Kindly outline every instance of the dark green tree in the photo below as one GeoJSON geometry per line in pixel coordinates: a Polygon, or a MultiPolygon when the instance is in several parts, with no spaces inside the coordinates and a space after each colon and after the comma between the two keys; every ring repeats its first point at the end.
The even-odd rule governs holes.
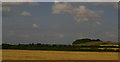
{"type": "Polygon", "coordinates": [[[98,42],[102,40],[98,39],[93,39],[86,38],[82,39],[78,39],[76,40],[71,44],[78,44],[90,42],[98,42]]]}

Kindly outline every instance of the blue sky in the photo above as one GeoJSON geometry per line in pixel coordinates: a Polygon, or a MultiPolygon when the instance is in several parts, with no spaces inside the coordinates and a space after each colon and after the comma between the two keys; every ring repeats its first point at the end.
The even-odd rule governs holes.
{"type": "Polygon", "coordinates": [[[21,2],[15,3],[10,2],[8,3],[3,3],[3,16],[2,14],[3,21],[2,19],[3,25],[3,43],[38,43],[63,44],[71,44],[74,40],[82,38],[91,38],[96,39],[98,38],[105,41],[117,41],[118,33],[118,11],[116,3],[95,3],[82,3],[78,2],[60,3],[47,2],[25,3],[21,2]]]}

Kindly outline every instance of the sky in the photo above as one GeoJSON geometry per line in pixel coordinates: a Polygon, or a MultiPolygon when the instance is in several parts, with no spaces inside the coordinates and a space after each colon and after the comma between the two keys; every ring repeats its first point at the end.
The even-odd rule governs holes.
{"type": "Polygon", "coordinates": [[[22,43],[35,43],[54,44],[70,44],[77,39],[87,38],[96,39],[100,39],[104,41],[117,41],[118,39],[118,8],[117,3],[109,2],[85,2],[87,3],[79,2],[7,2],[5,3],[6,2],[2,3],[2,37],[3,43],[11,43],[15,44],[22,43]]]}
{"type": "Polygon", "coordinates": [[[55,1],[59,2],[57,1],[64,2],[119,2],[119,0],[0,0],[3,2],[55,2],[53,1],[57,2],[55,1]]]}

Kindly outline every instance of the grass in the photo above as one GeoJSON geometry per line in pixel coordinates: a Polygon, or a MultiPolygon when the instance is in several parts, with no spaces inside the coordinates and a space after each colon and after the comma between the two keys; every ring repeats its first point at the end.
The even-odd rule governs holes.
{"type": "Polygon", "coordinates": [[[118,53],[116,52],[77,52],[73,51],[75,52],[69,51],[44,51],[36,50],[38,51],[34,50],[2,50],[2,54],[4,54],[2,56],[3,60],[118,60],[118,53]]]}

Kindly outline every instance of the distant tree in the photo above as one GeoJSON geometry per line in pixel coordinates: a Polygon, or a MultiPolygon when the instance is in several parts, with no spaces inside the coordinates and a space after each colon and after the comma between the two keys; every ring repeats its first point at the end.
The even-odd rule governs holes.
{"type": "Polygon", "coordinates": [[[29,45],[36,45],[34,43],[30,43],[29,45]]]}
{"type": "Polygon", "coordinates": [[[102,41],[99,39],[95,40],[98,41],[102,41]]]}
{"type": "Polygon", "coordinates": [[[99,39],[93,39],[90,41],[102,41],[99,39]]]}
{"type": "Polygon", "coordinates": [[[43,45],[41,43],[37,43],[37,45],[43,45]]]}
{"type": "Polygon", "coordinates": [[[102,40],[98,39],[93,39],[86,38],[82,39],[78,39],[76,40],[71,44],[77,44],[89,42],[98,42],[102,40]]]}

